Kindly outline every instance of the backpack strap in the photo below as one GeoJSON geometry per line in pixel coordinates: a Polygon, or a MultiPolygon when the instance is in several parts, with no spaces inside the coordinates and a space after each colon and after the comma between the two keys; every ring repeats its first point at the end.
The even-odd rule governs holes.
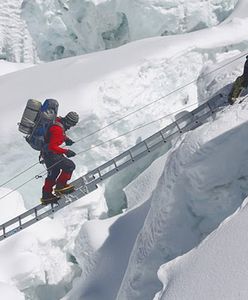
{"type": "Polygon", "coordinates": [[[49,125],[49,130],[51,126],[56,125],[62,128],[64,132],[65,130],[65,129],[62,123],[57,121],[56,120],[53,124],[52,123],[50,127],[49,125]]]}

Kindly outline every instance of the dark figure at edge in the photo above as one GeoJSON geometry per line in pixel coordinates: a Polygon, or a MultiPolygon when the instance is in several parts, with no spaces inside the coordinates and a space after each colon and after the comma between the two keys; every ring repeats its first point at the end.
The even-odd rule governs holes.
{"type": "Polygon", "coordinates": [[[244,66],[243,74],[236,79],[233,85],[230,93],[228,97],[228,102],[232,105],[240,95],[243,89],[246,89],[248,85],[248,56],[246,56],[246,60],[244,66]]]}

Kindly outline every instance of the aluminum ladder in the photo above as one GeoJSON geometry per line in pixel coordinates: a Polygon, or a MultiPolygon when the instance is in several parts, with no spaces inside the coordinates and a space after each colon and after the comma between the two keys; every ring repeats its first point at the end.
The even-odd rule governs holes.
{"type": "Polygon", "coordinates": [[[218,94],[202,105],[190,112],[188,112],[177,120],[136,145],[84,175],[71,183],[75,186],[75,191],[69,195],[64,195],[58,200],[58,204],[38,205],[1,225],[0,226],[0,241],[1,241],[17,233],[48,216],[97,189],[99,183],[127,167],[156,149],[171,141],[182,134],[198,127],[208,120],[216,112],[226,106],[225,98],[220,94],[218,94]]]}

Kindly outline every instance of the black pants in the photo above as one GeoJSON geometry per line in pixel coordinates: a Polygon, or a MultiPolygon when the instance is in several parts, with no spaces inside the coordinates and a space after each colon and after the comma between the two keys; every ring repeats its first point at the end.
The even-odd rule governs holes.
{"type": "Polygon", "coordinates": [[[56,180],[56,179],[59,175],[61,171],[63,171],[67,173],[72,173],[76,167],[73,161],[67,158],[62,154],[55,154],[51,152],[49,152],[44,155],[43,156],[45,164],[48,170],[48,172],[47,179],[56,180]]]}

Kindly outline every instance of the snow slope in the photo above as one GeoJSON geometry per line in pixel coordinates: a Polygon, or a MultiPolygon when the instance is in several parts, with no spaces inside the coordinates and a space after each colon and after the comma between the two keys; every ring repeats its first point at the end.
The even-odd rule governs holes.
{"type": "Polygon", "coordinates": [[[165,265],[160,267],[158,274],[163,284],[163,290],[155,296],[155,300],[176,299],[195,300],[200,299],[204,300],[209,299],[224,299],[231,300],[236,299],[245,300],[248,296],[247,281],[248,271],[247,260],[248,243],[247,236],[247,222],[248,218],[247,213],[247,198],[241,207],[230,217],[225,220],[216,231],[215,231],[202,242],[199,247],[194,249],[183,256],[179,257],[165,265]]]}
{"type": "MultiPolygon", "coordinates": [[[[158,266],[193,248],[224,219],[234,211],[246,196],[246,159],[247,148],[243,142],[246,138],[247,104],[233,107],[218,115],[216,121],[184,136],[167,155],[155,162],[136,181],[132,181],[154,158],[144,161],[137,170],[128,170],[116,180],[112,179],[96,191],[54,216],[3,242],[0,246],[0,258],[4,263],[0,273],[2,288],[17,293],[16,289],[33,300],[68,299],[75,300],[81,295],[96,300],[111,297],[121,299],[151,299],[162,286],[157,277],[158,266]],[[111,209],[113,214],[119,213],[127,202],[131,206],[122,215],[107,219],[107,214],[111,209]],[[226,160],[233,158],[233,153],[237,153],[238,160],[233,162],[232,166],[226,165],[226,160]],[[21,262],[18,268],[13,268],[13,262],[21,262]],[[126,200],[121,191],[125,186],[126,200]],[[119,194],[115,189],[118,182],[119,194]],[[11,257],[5,259],[10,251],[11,257]]],[[[20,119],[27,98],[43,99],[53,97],[59,100],[61,116],[69,110],[79,111],[81,121],[79,126],[71,131],[69,136],[76,140],[141,107],[155,101],[156,105],[150,106],[76,144],[73,148],[76,152],[85,150],[102,142],[151,121],[179,110],[190,110],[222,88],[228,93],[232,81],[241,72],[244,58],[227,65],[245,49],[247,44],[247,18],[240,19],[236,17],[217,27],[171,37],[152,38],[128,44],[119,48],[58,61],[37,66],[0,76],[0,91],[4,101],[0,101],[1,119],[1,166],[0,183],[5,181],[37,161],[37,153],[31,150],[17,131],[16,124],[20,119]],[[164,98],[170,91],[190,83],[188,86],[174,94],[164,98]],[[222,66],[217,73],[208,73],[222,66]]],[[[82,174],[166,125],[174,118],[171,116],[115,141],[93,149],[75,157],[77,168],[75,176],[82,174]]],[[[1,199],[0,206],[5,208],[2,222],[14,215],[38,203],[42,182],[33,180],[15,193],[1,199]]],[[[37,166],[6,186],[12,190],[43,170],[42,166],[37,166]]],[[[243,0],[237,7],[244,11],[247,5],[243,0]]],[[[1,198],[10,191],[1,187],[1,198]]]]}
{"type": "Polygon", "coordinates": [[[161,264],[181,255],[194,247],[213,230],[240,205],[248,193],[247,184],[247,146],[242,143],[247,137],[247,104],[226,111],[222,114],[212,124],[207,124],[191,133],[187,134],[181,143],[170,153],[164,166],[164,171],[157,185],[151,198],[151,209],[137,238],[122,285],[119,292],[118,299],[151,299],[154,295],[155,291],[161,289],[156,277],[157,270],[161,264]]]}

